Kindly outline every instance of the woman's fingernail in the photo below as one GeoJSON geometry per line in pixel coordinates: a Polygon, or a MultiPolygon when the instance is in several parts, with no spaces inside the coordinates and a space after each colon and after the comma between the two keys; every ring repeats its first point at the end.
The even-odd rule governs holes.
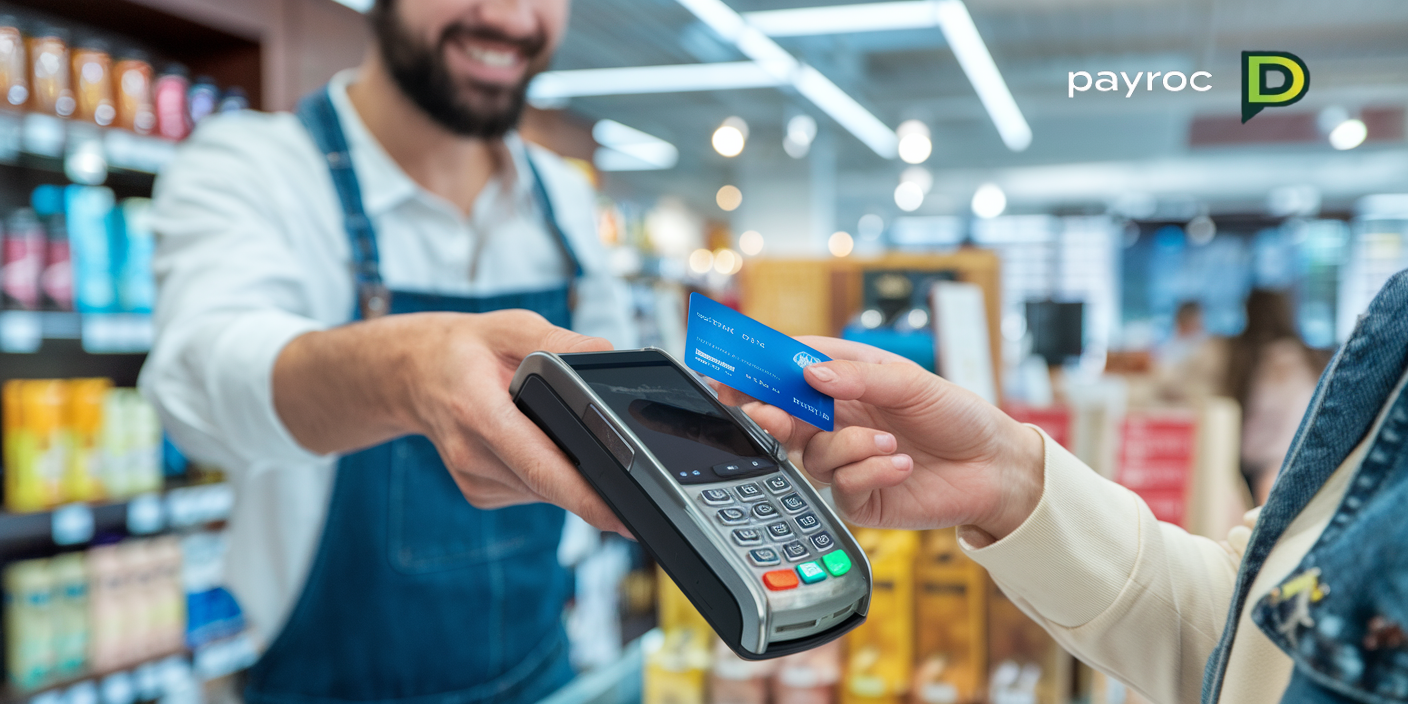
{"type": "Polygon", "coordinates": [[[826,367],[816,366],[809,366],[806,370],[810,373],[819,381],[826,382],[830,382],[835,380],[836,376],[835,372],[826,367]]]}
{"type": "Polygon", "coordinates": [[[893,452],[896,448],[897,444],[893,435],[886,433],[879,433],[874,436],[874,441],[878,449],[885,453],[893,452]]]}
{"type": "Polygon", "coordinates": [[[892,465],[897,469],[904,470],[909,469],[911,462],[911,458],[906,455],[893,455],[891,458],[892,465]]]}

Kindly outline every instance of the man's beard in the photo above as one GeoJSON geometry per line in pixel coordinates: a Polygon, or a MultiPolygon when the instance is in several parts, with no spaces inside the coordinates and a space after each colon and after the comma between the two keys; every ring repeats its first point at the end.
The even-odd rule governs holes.
{"type": "Polygon", "coordinates": [[[376,3],[371,19],[382,59],[401,92],[437,123],[449,131],[465,137],[494,138],[502,136],[517,125],[525,104],[528,82],[547,64],[546,41],[542,34],[529,39],[504,36],[496,31],[454,24],[444,30],[435,46],[427,46],[416,38],[402,23],[393,3],[384,0],[376,3]],[[457,80],[451,73],[444,57],[450,40],[460,37],[476,37],[517,45],[528,62],[523,79],[516,85],[509,87],[482,83],[469,78],[457,80]]]}

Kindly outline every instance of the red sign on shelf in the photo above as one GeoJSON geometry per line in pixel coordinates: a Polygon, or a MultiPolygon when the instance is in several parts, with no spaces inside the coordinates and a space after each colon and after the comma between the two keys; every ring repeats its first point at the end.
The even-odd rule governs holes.
{"type": "Polygon", "coordinates": [[[1189,491],[1196,452],[1196,420],[1191,412],[1130,412],[1121,425],[1116,481],[1132,490],[1142,498],[1159,520],[1185,526],[1189,491]]]}
{"type": "Polygon", "coordinates": [[[1071,450],[1071,437],[1072,415],[1071,410],[1065,406],[1035,407],[1020,405],[1009,405],[1002,408],[1008,415],[1019,422],[1037,426],[1064,448],[1071,450]]]}

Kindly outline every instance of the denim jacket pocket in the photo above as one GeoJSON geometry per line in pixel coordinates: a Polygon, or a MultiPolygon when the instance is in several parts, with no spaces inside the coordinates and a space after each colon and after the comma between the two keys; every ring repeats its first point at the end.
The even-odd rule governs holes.
{"type": "Polygon", "coordinates": [[[1408,395],[1397,399],[1328,527],[1297,569],[1253,606],[1251,617],[1273,642],[1295,660],[1298,674],[1350,700],[1380,704],[1408,702],[1408,511],[1408,445],[1403,442],[1408,431],[1408,395]]]}
{"type": "Polygon", "coordinates": [[[562,510],[541,503],[490,510],[477,509],[469,504],[442,461],[434,445],[424,436],[410,436],[393,441],[389,493],[388,557],[393,568],[406,575],[452,570],[510,558],[533,552],[555,550],[561,537],[562,510]]]}

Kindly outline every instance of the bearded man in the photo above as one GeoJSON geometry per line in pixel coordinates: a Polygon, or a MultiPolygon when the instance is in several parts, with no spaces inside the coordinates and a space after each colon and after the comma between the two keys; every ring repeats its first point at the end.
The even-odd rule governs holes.
{"type": "Polygon", "coordinates": [[[156,181],[153,226],[159,237],[157,337],[140,382],[178,446],[197,460],[227,470],[236,493],[225,563],[226,578],[264,652],[247,677],[246,700],[279,704],[407,701],[527,703],[541,699],[572,677],[560,615],[571,582],[555,556],[567,509],[605,531],[621,529],[617,520],[551,442],[513,406],[506,387],[520,359],[535,350],[584,351],[634,345],[624,288],[608,274],[595,228],[594,197],[585,181],[553,154],[523,142],[515,132],[529,80],[546,66],[566,27],[569,0],[380,0],[368,16],[375,40],[361,64],[303,99],[295,113],[221,115],[203,122],[156,181]]]}

